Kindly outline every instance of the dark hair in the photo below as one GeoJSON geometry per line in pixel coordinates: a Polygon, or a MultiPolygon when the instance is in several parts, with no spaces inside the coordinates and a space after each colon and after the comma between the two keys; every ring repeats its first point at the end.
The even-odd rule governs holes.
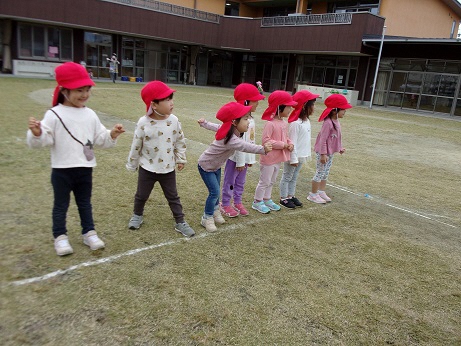
{"type": "MultiPolygon", "coordinates": [[[[234,129],[237,127],[233,124],[232,123],[231,127],[226,135],[224,140],[224,144],[227,144],[232,137],[233,133],[234,135],[234,129]]],[[[240,121],[246,114],[245,115],[239,118],[233,120],[237,121],[236,122],[237,125],[240,121]]],[[[243,133],[241,133],[240,136],[241,138],[243,135],[243,133]]]]}
{"type": "Polygon", "coordinates": [[[68,90],[70,89],[60,88],[59,92],[58,90],[59,95],[58,93],[57,103],[60,104],[64,104],[65,100],[65,97],[63,93],[62,92],[62,91],[67,90],[68,90]]]}
{"type": "Polygon", "coordinates": [[[332,119],[333,112],[336,112],[336,115],[340,110],[344,110],[340,108],[333,108],[329,113],[327,117],[324,119],[328,118],[330,119],[333,125],[335,131],[337,130],[335,125],[332,119]]]}
{"type": "Polygon", "coordinates": [[[277,114],[275,115],[278,115],[283,112],[286,107],[286,105],[279,105],[277,108],[277,114]]]}
{"type": "Polygon", "coordinates": [[[152,100],[152,102],[157,103],[157,104],[162,101],[170,99],[173,99],[173,95],[175,94],[171,93],[170,95],[162,99],[156,99],[152,100]]]}
{"type": "Polygon", "coordinates": [[[306,121],[313,112],[313,107],[315,103],[316,99],[312,99],[312,100],[307,101],[302,108],[300,113],[299,117],[303,122],[306,121]]]}

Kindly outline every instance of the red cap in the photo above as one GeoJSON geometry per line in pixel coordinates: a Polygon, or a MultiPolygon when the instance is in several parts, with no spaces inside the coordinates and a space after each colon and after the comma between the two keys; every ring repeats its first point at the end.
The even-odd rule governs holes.
{"type": "Polygon", "coordinates": [[[58,84],[54,91],[52,105],[54,108],[58,103],[58,98],[61,88],[70,89],[70,90],[79,88],[87,86],[93,86],[95,85],[94,81],[90,78],[88,73],[86,69],[82,65],[72,62],[67,62],[55,68],[55,78],[58,84]]]}
{"type": "Polygon", "coordinates": [[[324,102],[327,107],[322,113],[319,118],[318,120],[319,122],[323,120],[328,116],[332,109],[336,108],[341,109],[349,109],[353,106],[349,104],[345,96],[344,96],[340,94],[332,94],[326,98],[324,102]]]}
{"type": "Polygon", "coordinates": [[[306,102],[313,100],[320,96],[321,95],[311,93],[310,91],[306,90],[302,90],[295,93],[292,98],[297,104],[294,109],[290,115],[288,119],[289,124],[290,123],[297,120],[299,117],[299,115],[306,102]]]}
{"type": "Polygon", "coordinates": [[[161,100],[166,98],[176,91],[170,88],[164,83],[160,81],[153,81],[148,83],[142,88],[141,92],[141,96],[143,100],[146,105],[146,111],[149,111],[152,100],[161,100]]]}
{"type": "Polygon", "coordinates": [[[272,120],[275,115],[277,108],[282,105],[289,106],[296,106],[297,102],[293,101],[292,96],[288,92],[280,90],[276,90],[270,95],[268,99],[269,106],[264,112],[262,116],[262,120],[272,120]]]}
{"type": "Polygon", "coordinates": [[[232,120],[234,120],[242,117],[250,112],[253,106],[245,106],[237,102],[230,102],[221,107],[218,111],[216,115],[217,119],[223,122],[222,126],[218,130],[215,136],[216,140],[220,140],[225,138],[230,129],[232,124],[232,120]]]}
{"type": "Polygon", "coordinates": [[[241,83],[235,88],[234,93],[234,99],[238,102],[242,104],[246,101],[259,101],[265,99],[265,96],[260,94],[260,93],[257,88],[253,85],[248,83],[241,83]]]}

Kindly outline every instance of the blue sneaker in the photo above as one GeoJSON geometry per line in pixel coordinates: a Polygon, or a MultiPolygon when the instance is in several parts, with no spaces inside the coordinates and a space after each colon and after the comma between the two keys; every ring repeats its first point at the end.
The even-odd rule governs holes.
{"type": "Polygon", "coordinates": [[[271,210],[275,211],[279,211],[281,208],[278,204],[274,203],[270,198],[270,200],[264,201],[264,204],[271,210]]]}
{"type": "Polygon", "coordinates": [[[263,201],[259,202],[253,202],[252,205],[252,209],[256,210],[261,213],[266,214],[270,212],[270,209],[265,205],[263,201]]]}

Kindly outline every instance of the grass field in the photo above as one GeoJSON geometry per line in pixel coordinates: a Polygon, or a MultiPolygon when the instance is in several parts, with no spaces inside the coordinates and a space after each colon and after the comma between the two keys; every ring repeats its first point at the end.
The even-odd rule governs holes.
{"type": "MultiPolygon", "coordinates": [[[[94,171],[93,205],[97,231],[106,244],[105,250],[92,252],[82,243],[76,206],[72,203],[68,216],[69,237],[75,254],[61,258],[55,255],[51,233],[52,197],[49,150],[28,150],[25,140],[28,116],[41,119],[50,104],[55,81],[17,78],[0,78],[2,133],[0,159],[0,254],[0,345],[461,345],[461,121],[357,107],[348,110],[342,124],[345,155],[336,155],[327,189],[334,202],[318,206],[306,200],[314,170],[313,161],[304,166],[298,182],[297,194],[305,207],[262,215],[251,209],[249,217],[232,219],[209,235],[199,223],[207,193],[196,167],[198,157],[213,139],[213,133],[199,128],[196,119],[204,117],[211,121],[219,107],[232,99],[232,89],[175,86],[175,113],[181,120],[188,142],[188,164],[178,175],[178,187],[187,220],[198,234],[188,241],[174,230],[172,216],[160,187],[156,186],[145,211],[144,224],[139,231],[128,231],[127,224],[131,215],[137,175],[126,171],[125,167],[135,124],[145,109],[139,94],[142,83],[97,83],[88,106],[95,110],[108,128],[121,121],[127,130],[114,149],[96,151],[98,165],[94,171]]],[[[256,164],[248,174],[244,203],[249,206],[257,183],[259,170],[256,164]]],[[[314,140],[321,126],[316,120],[324,107],[320,100],[311,120],[314,140]]],[[[256,113],[257,135],[261,135],[263,122],[260,117],[267,104],[262,100],[256,113]]],[[[277,185],[272,194],[277,199],[279,190],[277,185]]]]}

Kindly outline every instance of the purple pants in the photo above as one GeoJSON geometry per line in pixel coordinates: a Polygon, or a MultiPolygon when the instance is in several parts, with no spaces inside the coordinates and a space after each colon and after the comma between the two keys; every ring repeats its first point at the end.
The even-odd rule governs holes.
{"type": "Polygon", "coordinates": [[[229,206],[233,196],[234,204],[241,204],[244,189],[244,185],[246,181],[247,165],[245,167],[241,172],[236,169],[236,162],[228,159],[225,166],[224,177],[222,191],[222,206],[229,206]]]}

